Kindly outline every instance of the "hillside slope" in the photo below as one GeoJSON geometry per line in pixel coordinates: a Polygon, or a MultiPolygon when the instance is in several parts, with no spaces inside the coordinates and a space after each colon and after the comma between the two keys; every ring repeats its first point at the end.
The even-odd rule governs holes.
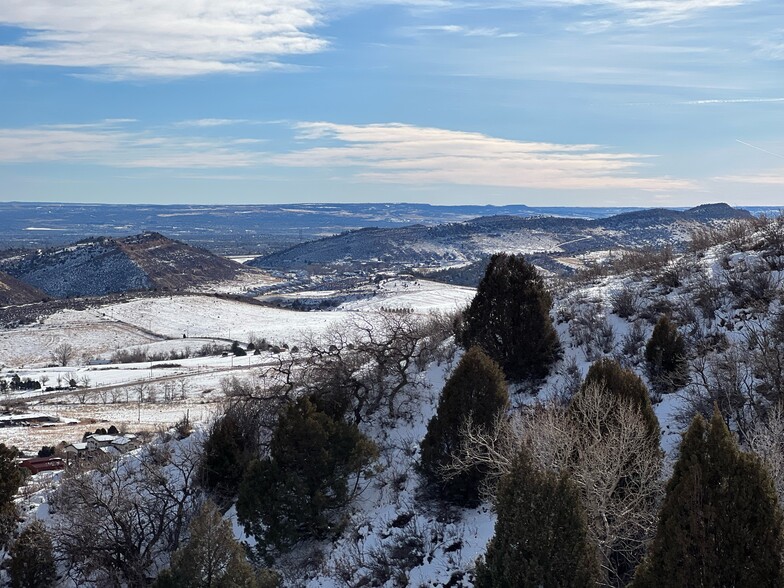
{"type": "Polygon", "coordinates": [[[27,304],[41,301],[47,299],[47,295],[39,289],[22,282],[7,274],[0,272],[0,307],[10,305],[27,304]]]}
{"type": "Polygon", "coordinates": [[[136,290],[179,290],[199,286],[209,282],[231,279],[246,270],[241,265],[181,242],[169,239],[158,233],[144,233],[139,235],[118,239],[103,237],[82,241],[64,248],[48,250],[8,262],[2,267],[5,272],[41,290],[52,297],[61,298],[80,296],[96,296],[136,290]]]}
{"type": "Polygon", "coordinates": [[[439,265],[475,261],[494,252],[578,254],[591,251],[684,243],[693,229],[734,219],[747,219],[752,217],[748,211],[735,209],[725,204],[711,204],[683,211],[664,209],[653,209],[624,213],[599,220],[553,217],[524,217],[504,215],[482,217],[464,222],[431,226],[415,225],[399,228],[371,228],[354,231],[301,244],[252,261],[253,266],[280,269],[302,268],[314,264],[329,264],[338,262],[369,263],[378,265],[413,264],[439,265]]]}

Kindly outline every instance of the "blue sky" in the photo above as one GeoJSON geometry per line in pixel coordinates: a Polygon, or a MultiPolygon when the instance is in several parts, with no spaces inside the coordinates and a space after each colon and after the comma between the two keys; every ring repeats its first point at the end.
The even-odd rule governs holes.
{"type": "Polygon", "coordinates": [[[0,196],[3,200],[174,203],[240,203],[401,201],[480,204],[682,206],[717,200],[735,204],[784,205],[784,5],[776,0],[147,0],[4,0],[0,5],[0,196]]]}

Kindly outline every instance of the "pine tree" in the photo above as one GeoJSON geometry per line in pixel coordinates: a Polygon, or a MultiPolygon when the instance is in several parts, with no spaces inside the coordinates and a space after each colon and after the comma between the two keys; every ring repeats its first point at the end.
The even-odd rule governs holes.
{"type": "Polygon", "coordinates": [[[499,485],[496,504],[497,516],[494,536],[488,546],[484,561],[477,566],[477,588],[578,587],[594,586],[598,578],[596,550],[587,537],[587,528],[577,489],[567,477],[536,469],[524,449],[516,458],[509,473],[503,477],[499,485]]]}
{"type": "Polygon", "coordinates": [[[50,586],[54,586],[57,579],[56,568],[53,553],[52,541],[44,525],[39,521],[33,521],[21,534],[11,548],[9,568],[11,579],[11,587],[16,588],[46,588],[50,586]]]}
{"type": "Polygon", "coordinates": [[[638,570],[633,583],[634,588],[661,586],[664,578],[671,587],[716,586],[784,586],[781,557],[782,549],[782,518],[772,480],[757,457],[740,450],[717,409],[708,425],[700,415],[696,416],[682,441],[679,458],[667,487],[666,497],[661,512],[656,536],[651,546],[646,560],[638,570]]]}
{"type": "Polygon", "coordinates": [[[504,375],[498,364],[491,359],[478,347],[472,347],[463,357],[445,385],[440,397],[436,414],[429,422],[426,434],[421,445],[421,470],[428,481],[438,489],[440,497],[459,504],[472,505],[478,501],[480,486],[487,473],[479,466],[449,478],[444,477],[442,469],[449,464],[462,443],[461,432],[469,419],[474,427],[487,431],[495,424],[497,417],[507,408],[508,396],[504,375]]]}
{"type": "Polygon", "coordinates": [[[666,315],[662,315],[655,326],[651,337],[646,345],[645,356],[651,378],[658,390],[671,391],[685,386],[688,382],[688,365],[684,340],[678,331],[676,326],[666,315]]]}
{"type": "Polygon", "coordinates": [[[235,540],[230,523],[222,518],[218,509],[212,502],[205,502],[189,526],[189,539],[172,557],[172,567],[161,574],[154,584],[154,588],[252,588],[273,587],[278,585],[272,573],[267,570],[264,577],[257,575],[253,568],[247,560],[244,548],[235,540]]]}
{"type": "Polygon", "coordinates": [[[513,380],[533,379],[545,377],[561,351],[559,340],[549,315],[552,304],[552,299],[535,267],[526,261],[523,256],[502,253],[493,255],[470,307],[465,311],[459,339],[465,349],[478,344],[493,359],[500,364],[507,376],[513,380]]]}
{"type": "Polygon", "coordinates": [[[337,528],[336,513],[349,502],[358,489],[361,474],[375,459],[377,452],[375,445],[359,431],[356,425],[347,423],[319,410],[308,398],[302,398],[289,406],[280,417],[270,445],[270,458],[263,460],[254,460],[248,467],[240,489],[237,512],[247,531],[265,545],[284,550],[300,539],[307,537],[324,538],[337,528]]]}
{"type": "MultiPolygon", "coordinates": [[[[639,410],[645,422],[651,444],[655,447],[659,448],[661,431],[657,417],[652,407],[648,390],[643,381],[632,371],[623,367],[615,360],[608,358],[603,358],[593,363],[589,369],[579,393],[584,393],[588,386],[599,385],[603,387],[605,393],[621,402],[630,402],[633,407],[639,410]]],[[[575,402],[571,405],[574,409],[575,402]]]]}

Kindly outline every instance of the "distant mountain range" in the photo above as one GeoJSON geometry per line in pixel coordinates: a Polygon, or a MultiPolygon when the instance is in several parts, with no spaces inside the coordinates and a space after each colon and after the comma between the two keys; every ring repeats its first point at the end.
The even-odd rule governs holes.
{"type": "Polygon", "coordinates": [[[197,287],[206,283],[233,279],[241,272],[249,271],[247,267],[198,248],[165,237],[159,233],[151,232],[120,239],[106,237],[84,240],[65,247],[5,259],[0,266],[2,271],[54,298],[93,296],[138,290],[162,290],[173,291],[197,287]]]}
{"type": "Polygon", "coordinates": [[[135,291],[176,291],[197,289],[205,284],[230,280],[258,268],[281,270],[313,269],[330,271],[340,267],[359,268],[422,267],[439,268],[473,263],[475,267],[462,270],[452,279],[472,281],[489,254],[499,251],[533,254],[539,266],[555,271],[568,267],[568,257],[594,251],[683,244],[692,230],[732,219],[751,218],[751,213],[722,204],[711,204],[681,211],[665,209],[638,210],[595,219],[572,217],[500,215],[488,216],[430,226],[423,224],[386,228],[364,228],[299,244],[253,260],[243,265],[153,231],[122,238],[107,236],[84,239],[66,246],[33,251],[8,249],[0,255],[0,306],[25,304],[49,297],[58,299],[104,295],[135,291]]]}
{"type": "MultiPolygon", "coordinates": [[[[0,202],[0,248],[43,248],[63,245],[91,236],[119,237],[153,231],[203,247],[220,254],[266,254],[302,242],[361,228],[395,228],[417,224],[428,226],[467,221],[482,216],[516,216],[520,217],[551,216],[591,220],[641,209],[618,207],[531,207],[523,205],[495,206],[433,206],[425,204],[397,203],[252,205],[135,205],[34,203],[0,202]]],[[[777,213],[778,208],[749,208],[755,214],[760,212],[777,213]]]]}
{"type": "Polygon", "coordinates": [[[364,263],[381,266],[398,264],[445,265],[474,261],[498,251],[525,253],[546,253],[565,256],[592,251],[681,244],[687,240],[692,229],[732,219],[751,218],[751,213],[722,204],[708,204],[685,210],[655,209],[633,211],[597,219],[558,217],[525,217],[505,215],[482,217],[463,222],[432,226],[416,225],[399,228],[367,228],[296,245],[287,249],[252,260],[250,264],[260,268],[293,269],[344,262],[350,264],[364,263]]]}

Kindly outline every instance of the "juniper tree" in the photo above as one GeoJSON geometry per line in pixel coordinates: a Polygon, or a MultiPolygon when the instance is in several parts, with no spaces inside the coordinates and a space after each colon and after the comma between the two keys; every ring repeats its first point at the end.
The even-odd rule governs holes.
{"type": "Polygon", "coordinates": [[[489,431],[508,404],[508,395],[504,375],[500,367],[478,347],[472,347],[462,358],[445,385],[440,397],[436,413],[428,424],[427,432],[422,442],[420,468],[427,481],[432,484],[442,498],[460,504],[474,504],[478,501],[481,484],[487,474],[486,469],[480,465],[455,473],[445,474],[444,468],[449,465],[457,451],[463,449],[461,436],[467,425],[482,432],[489,431]]]}
{"type": "Polygon", "coordinates": [[[171,567],[160,574],[153,588],[225,588],[229,587],[246,588],[272,588],[279,585],[274,574],[266,570],[257,575],[253,568],[247,560],[244,548],[234,537],[231,524],[222,518],[220,512],[214,504],[209,501],[203,504],[195,518],[190,523],[188,541],[173,554],[171,567]]]}
{"type": "Polygon", "coordinates": [[[497,516],[494,536],[488,546],[484,559],[477,567],[477,588],[560,587],[586,587],[595,585],[599,577],[595,546],[588,540],[586,523],[577,488],[566,476],[537,469],[524,448],[516,456],[510,470],[499,483],[496,506],[497,516]]]}
{"type": "Polygon", "coordinates": [[[23,479],[23,473],[16,464],[15,459],[18,454],[17,449],[0,443],[0,549],[5,547],[16,526],[18,513],[13,499],[23,479]]]}
{"type": "Polygon", "coordinates": [[[782,518],[772,480],[758,458],[740,450],[717,409],[709,424],[698,414],[684,436],[660,515],[657,532],[646,560],[638,570],[633,583],[634,588],[660,587],[664,578],[671,587],[716,586],[782,586],[784,579],[782,571],[782,518]]]}
{"type": "Polygon", "coordinates": [[[325,538],[339,526],[339,512],[358,491],[362,474],[375,458],[377,450],[374,444],[358,430],[357,426],[337,419],[319,410],[308,398],[304,397],[287,407],[281,415],[271,441],[269,458],[251,462],[241,484],[237,506],[238,517],[248,532],[256,537],[262,547],[262,553],[268,547],[284,550],[305,537],[325,538]]]}
{"type": "Polygon", "coordinates": [[[459,339],[465,349],[477,344],[493,359],[500,364],[507,376],[512,380],[535,379],[545,377],[560,353],[560,344],[549,314],[552,304],[552,299],[535,267],[526,261],[523,256],[500,253],[492,256],[484,276],[478,287],[476,295],[464,315],[459,339]]]}
{"type": "Polygon", "coordinates": [[[11,578],[11,587],[16,588],[47,588],[55,585],[57,578],[52,541],[43,523],[39,521],[34,521],[22,532],[10,550],[9,570],[11,578]]]}
{"type": "MultiPolygon", "coordinates": [[[[615,360],[608,358],[603,358],[593,363],[589,369],[581,388],[578,394],[585,393],[590,386],[598,385],[603,389],[603,393],[607,395],[613,400],[630,402],[632,407],[638,409],[644,420],[652,446],[659,448],[661,431],[659,423],[651,404],[648,390],[643,381],[631,370],[624,368],[615,360]]],[[[579,417],[575,414],[578,404],[572,403],[571,407],[572,413],[579,417]]]]}
{"type": "Polygon", "coordinates": [[[652,381],[659,390],[670,391],[683,387],[688,383],[688,365],[684,340],[678,331],[676,325],[665,314],[659,319],[645,348],[645,358],[652,381]]]}

